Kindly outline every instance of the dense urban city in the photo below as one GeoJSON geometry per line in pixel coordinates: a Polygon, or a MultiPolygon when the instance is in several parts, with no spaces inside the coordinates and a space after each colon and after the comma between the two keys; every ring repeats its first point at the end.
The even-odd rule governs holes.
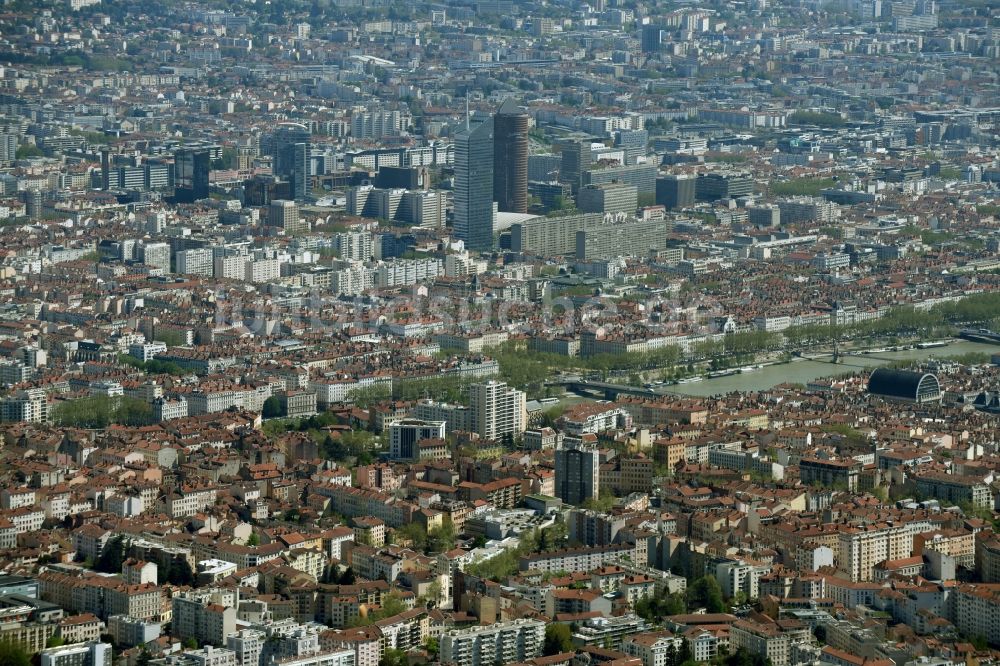
{"type": "Polygon", "coordinates": [[[976,0],[0,0],[0,666],[975,666],[1000,663],[1000,1],[976,0]]]}

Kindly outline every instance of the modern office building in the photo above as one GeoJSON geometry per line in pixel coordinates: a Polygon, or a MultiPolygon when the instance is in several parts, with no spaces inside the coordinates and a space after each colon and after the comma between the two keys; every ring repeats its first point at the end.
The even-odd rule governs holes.
{"type": "Polygon", "coordinates": [[[561,155],[551,154],[539,154],[528,156],[528,181],[533,181],[546,182],[557,179],[560,172],[563,159],[561,155]]]}
{"type": "Polygon", "coordinates": [[[571,187],[566,183],[562,183],[554,180],[545,182],[541,181],[528,181],[528,193],[531,200],[535,200],[546,212],[574,207],[574,200],[571,187]]]}
{"type": "Polygon", "coordinates": [[[309,159],[310,131],[305,125],[294,123],[281,123],[276,130],[273,139],[273,174],[286,180],[290,183],[291,197],[297,201],[304,200],[309,192],[309,159]]]}
{"type": "Polygon", "coordinates": [[[622,212],[634,214],[638,207],[638,191],[635,186],[618,183],[606,183],[598,185],[588,185],[579,189],[576,203],[580,211],[591,213],[613,213],[622,212]]]}
{"type": "Polygon", "coordinates": [[[493,196],[499,211],[519,213],[527,213],[528,198],[527,185],[529,116],[514,103],[513,99],[508,99],[500,108],[494,116],[494,137],[493,196]]]}
{"type": "Polygon", "coordinates": [[[44,196],[42,191],[36,187],[22,191],[22,199],[25,204],[25,212],[28,218],[35,220],[41,218],[43,211],[44,196]]]}
{"type": "Polygon", "coordinates": [[[106,191],[111,189],[111,173],[112,157],[109,148],[101,148],[101,189],[106,191]]]}
{"type": "Polygon", "coordinates": [[[636,186],[640,198],[647,197],[651,200],[655,197],[656,188],[657,166],[650,164],[637,164],[633,165],[598,167],[584,170],[581,177],[581,186],[593,184],[603,184],[615,182],[636,186]]]}
{"type": "Polygon", "coordinates": [[[465,242],[466,248],[474,250],[490,250],[494,247],[495,207],[493,202],[494,140],[493,118],[467,126],[455,136],[454,230],[456,238],[465,242]]]}
{"type": "Polygon", "coordinates": [[[389,427],[389,458],[396,460],[420,460],[420,450],[419,443],[424,440],[435,439],[444,439],[446,434],[446,421],[426,421],[418,419],[406,419],[393,423],[389,427]]]}
{"type": "Polygon", "coordinates": [[[198,148],[194,149],[183,149],[175,152],[174,171],[174,190],[175,200],[180,203],[190,203],[209,197],[210,150],[206,148],[198,148]]]}
{"type": "Polygon", "coordinates": [[[748,206],[747,208],[748,220],[751,225],[762,227],[776,227],[781,225],[781,209],[774,205],[766,205],[748,206]]]}
{"type": "Polygon", "coordinates": [[[417,191],[406,191],[402,196],[396,215],[396,219],[406,222],[418,227],[440,229],[444,226],[446,211],[445,194],[441,192],[425,191],[419,190],[417,191]]]}
{"type": "Polygon", "coordinates": [[[294,201],[286,200],[274,200],[269,205],[267,221],[267,226],[282,228],[287,233],[297,233],[309,229],[306,221],[300,218],[298,205],[294,201]]]}
{"type": "Polygon", "coordinates": [[[668,34],[662,25],[646,25],[641,28],[640,43],[641,52],[645,54],[655,53],[661,50],[662,44],[668,34]]]}
{"type": "Polygon", "coordinates": [[[832,460],[809,457],[803,457],[800,462],[800,478],[803,485],[808,486],[817,485],[827,487],[836,487],[852,492],[856,492],[863,465],[855,459],[839,460],[832,460]]]}
{"type": "Polygon", "coordinates": [[[413,190],[426,188],[429,183],[428,169],[424,166],[379,166],[374,183],[376,187],[389,189],[398,188],[413,190]]]}
{"type": "Polygon", "coordinates": [[[574,195],[580,185],[582,173],[592,165],[593,157],[590,139],[575,139],[564,142],[561,147],[561,153],[560,180],[571,185],[574,195]]]}
{"type": "Polygon", "coordinates": [[[668,175],[656,179],[656,189],[655,200],[657,204],[662,205],[669,209],[678,209],[695,204],[695,189],[696,178],[692,175],[668,175]]]}
{"type": "Polygon", "coordinates": [[[753,180],[749,173],[733,172],[731,173],[709,173],[699,175],[696,182],[696,199],[702,201],[715,201],[721,199],[748,195],[753,192],[753,180]]]}
{"type": "Polygon", "coordinates": [[[635,129],[627,130],[623,129],[615,132],[615,136],[614,145],[622,149],[625,154],[625,163],[631,165],[636,164],[639,158],[646,156],[649,138],[648,131],[644,129],[635,129]]]}
{"type": "Polygon", "coordinates": [[[578,505],[590,498],[597,498],[599,494],[599,479],[600,457],[599,452],[594,448],[587,447],[581,444],[564,444],[563,448],[557,449],[555,459],[556,465],[555,474],[556,496],[568,504],[578,505]]]}

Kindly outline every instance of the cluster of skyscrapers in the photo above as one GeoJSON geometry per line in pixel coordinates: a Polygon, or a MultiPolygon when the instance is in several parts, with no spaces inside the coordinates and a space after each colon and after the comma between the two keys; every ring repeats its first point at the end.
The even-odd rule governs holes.
{"type": "Polygon", "coordinates": [[[469,249],[488,250],[493,248],[497,212],[526,213],[528,204],[528,182],[527,173],[529,116],[508,99],[500,108],[495,115],[479,122],[467,117],[466,127],[455,136],[454,235],[464,242],[469,249]]]}

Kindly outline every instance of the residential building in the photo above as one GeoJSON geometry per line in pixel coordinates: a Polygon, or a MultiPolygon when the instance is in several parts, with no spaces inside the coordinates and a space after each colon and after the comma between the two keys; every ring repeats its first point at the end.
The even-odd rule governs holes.
{"type": "Polygon", "coordinates": [[[41,666],[112,666],[112,645],[97,641],[44,649],[39,655],[41,666]]]}
{"type": "Polygon", "coordinates": [[[474,384],[469,387],[469,412],[471,419],[471,429],[483,438],[492,440],[504,438],[512,439],[520,437],[526,428],[525,394],[521,391],[508,387],[506,383],[492,380],[486,382],[474,384]]]}
{"type": "Polygon", "coordinates": [[[504,664],[525,662],[541,655],[544,643],[545,623],[530,618],[492,625],[451,630],[444,633],[439,640],[441,661],[459,666],[500,666],[504,664]]]}
{"type": "Polygon", "coordinates": [[[596,449],[579,444],[569,444],[564,442],[562,448],[556,450],[556,463],[555,474],[556,496],[568,504],[579,505],[589,499],[595,499],[599,496],[600,484],[600,455],[596,449]]]}

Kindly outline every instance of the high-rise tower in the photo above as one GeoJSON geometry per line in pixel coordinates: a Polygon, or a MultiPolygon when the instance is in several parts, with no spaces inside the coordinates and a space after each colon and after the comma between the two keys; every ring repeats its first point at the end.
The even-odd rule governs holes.
{"type": "Polygon", "coordinates": [[[494,116],[493,196],[499,211],[519,213],[526,213],[528,202],[527,182],[528,140],[529,116],[516,105],[512,99],[507,99],[494,116]]]}
{"type": "Polygon", "coordinates": [[[571,139],[563,143],[561,153],[562,159],[560,171],[560,180],[571,185],[573,193],[576,194],[580,186],[583,172],[592,165],[593,160],[590,140],[571,139]]]}
{"type": "Polygon", "coordinates": [[[309,156],[310,130],[304,125],[296,123],[281,123],[274,133],[273,174],[285,179],[290,183],[292,196],[297,201],[304,200],[309,191],[309,156]]]}
{"type": "Polygon", "coordinates": [[[493,203],[494,130],[492,117],[483,122],[470,125],[468,120],[465,128],[456,134],[455,145],[454,230],[456,238],[464,241],[467,248],[475,250],[491,250],[494,244],[495,210],[493,203]]]}
{"type": "Polygon", "coordinates": [[[581,444],[564,446],[555,452],[555,474],[556,496],[569,504],[579,505],[590,498],[597,498],[599,494],[599,478],[600,456],[596,449],[581,444]]]}
{"type": "Polygon", "coordinates": [[[175,153],[174,171],[175,199],[182,203],[191,203],[198,200],[208,198],[209,192],[210,153],[208,149],[182,149],[175,153]]]}

